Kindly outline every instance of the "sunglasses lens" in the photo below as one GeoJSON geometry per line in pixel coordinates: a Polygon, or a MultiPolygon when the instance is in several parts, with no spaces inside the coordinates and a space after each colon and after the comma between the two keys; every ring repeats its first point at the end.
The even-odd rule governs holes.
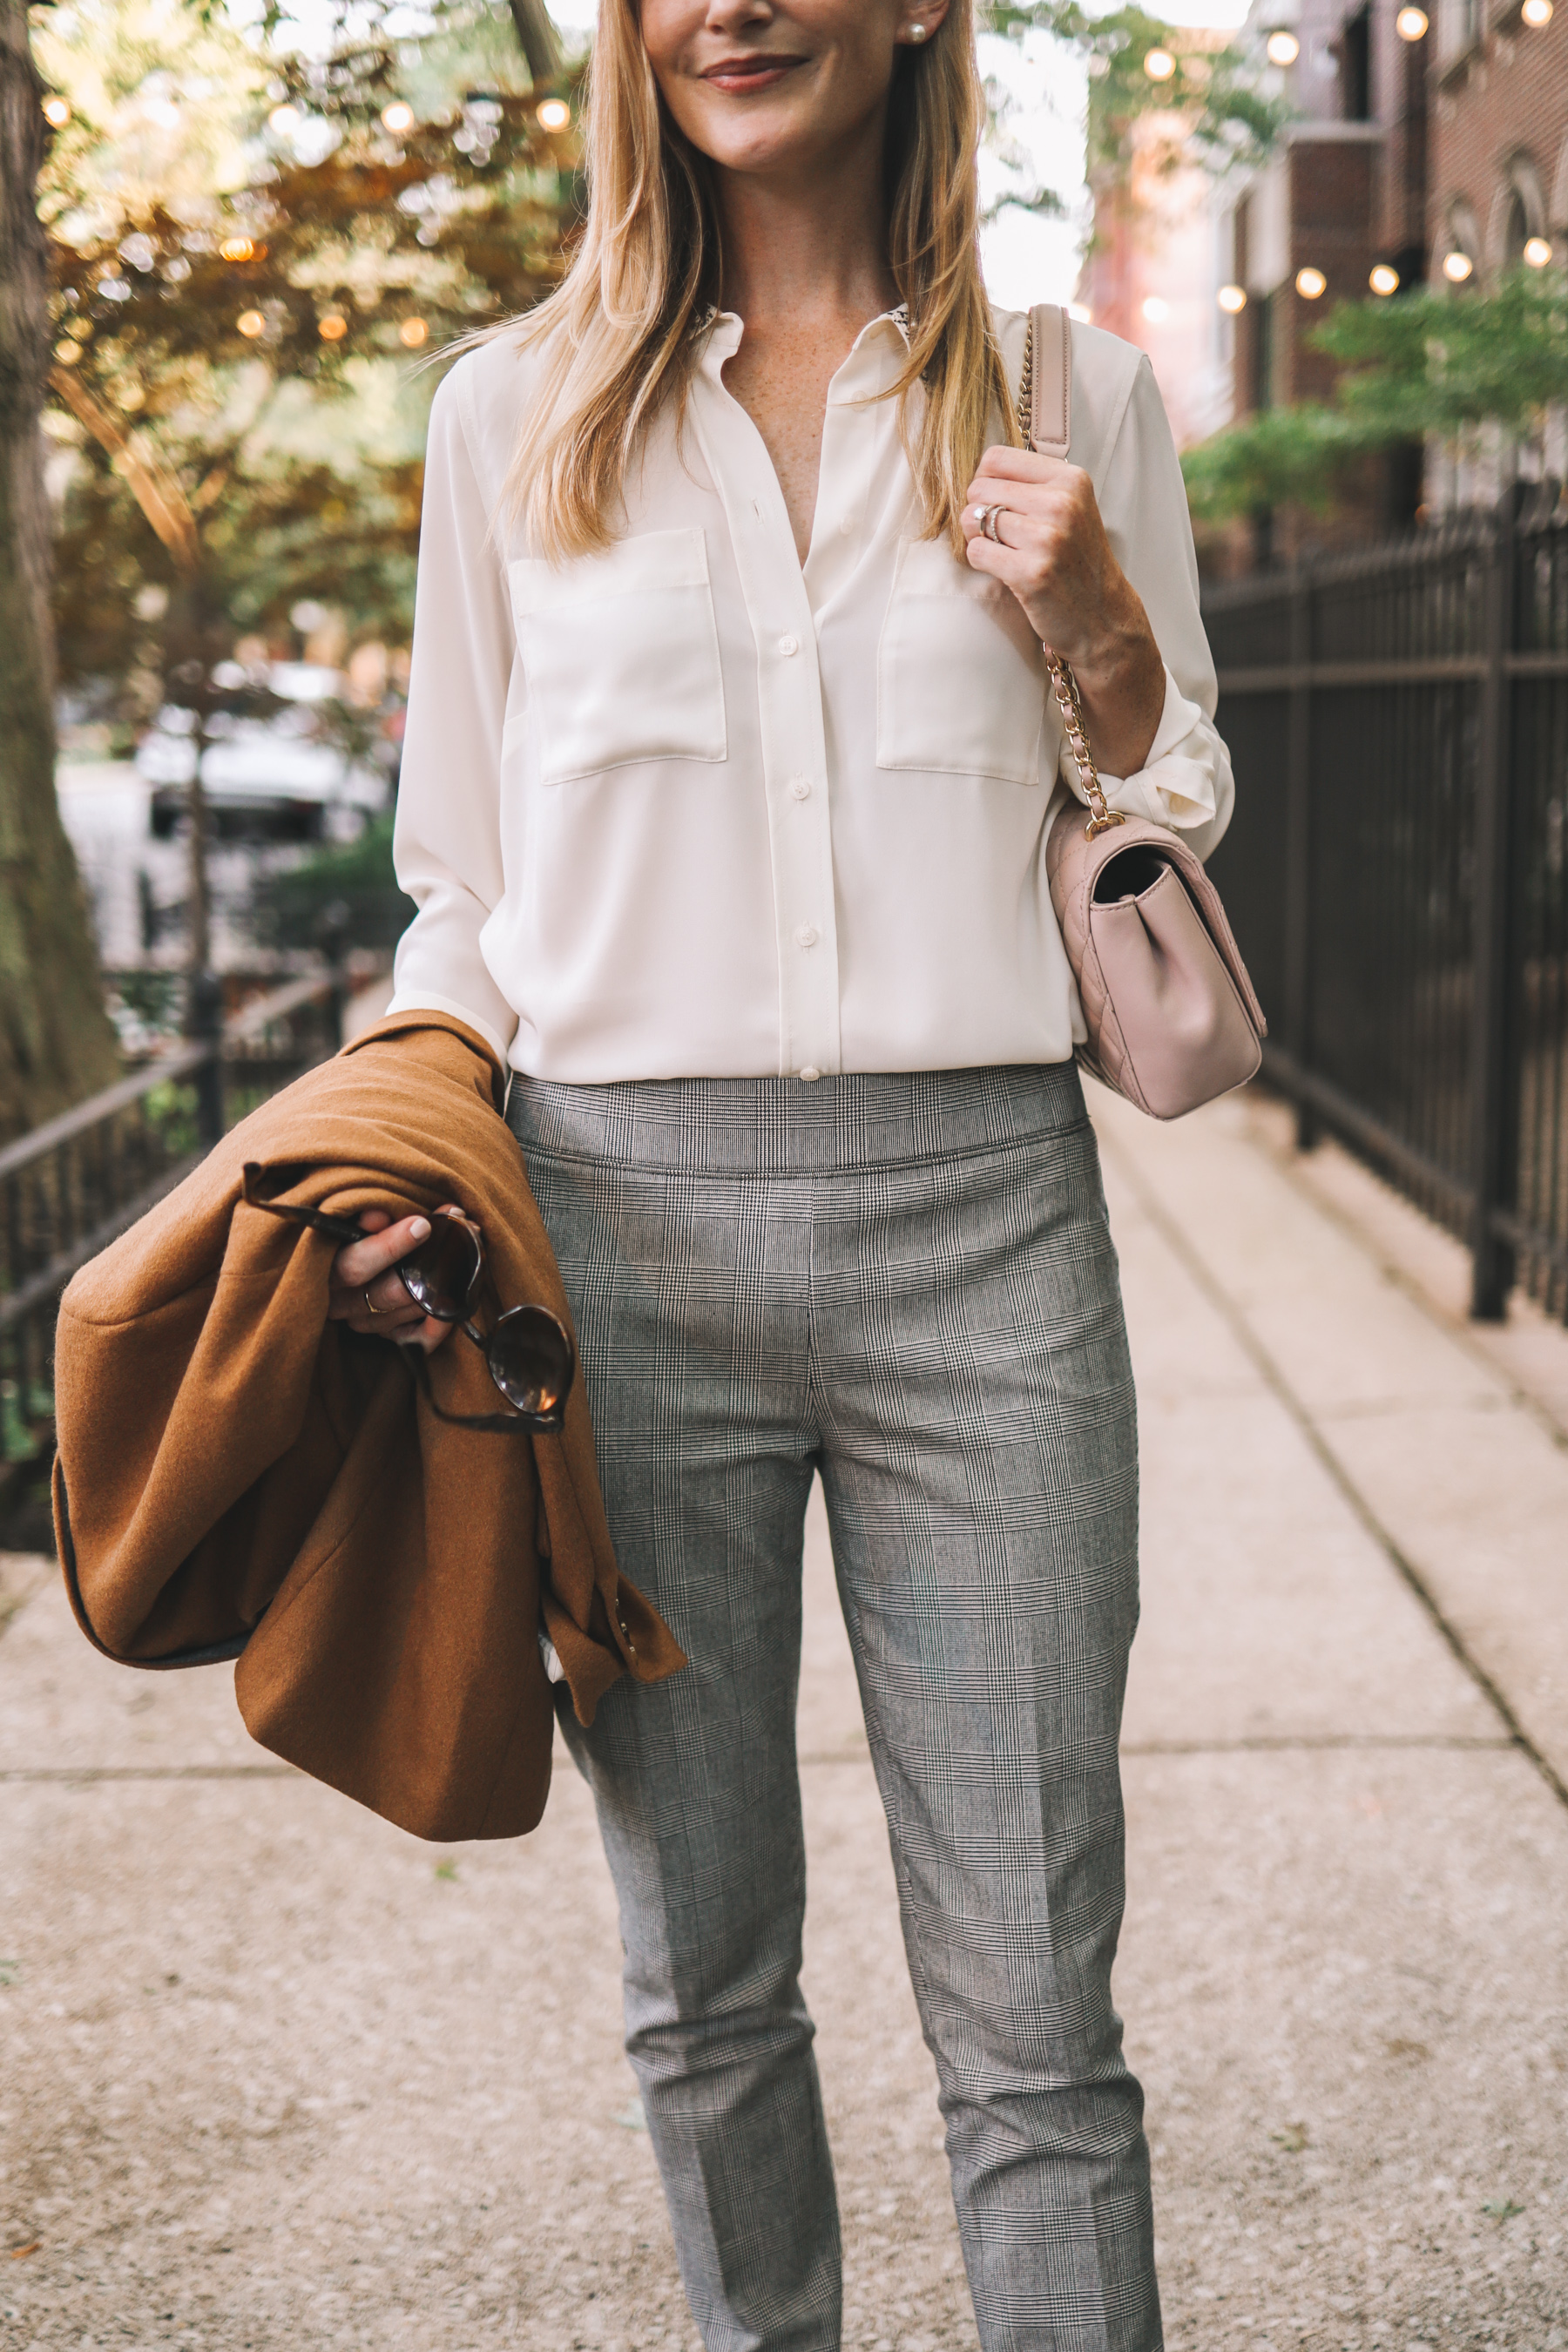
{"type": "Polygon", "coordinates": [[[398,1264],[397,1271],[411,1299],[424,1313],[444,1321],[458,1321],[466,1314],[479,1268],[479,1249],[474,1235],[453,1219],[437,1218],[430,1238],[398,1264]]]}
{"type": "Polygon", "coordinates": [[[503,1315],[486,1351],[496,1387],[519,1412],[546,1419],[558,1419],[563,1410],[574,1373],[574,1353],[570,1338],[560,1323],[547,1310],[524,1307],[503,1315]]]}

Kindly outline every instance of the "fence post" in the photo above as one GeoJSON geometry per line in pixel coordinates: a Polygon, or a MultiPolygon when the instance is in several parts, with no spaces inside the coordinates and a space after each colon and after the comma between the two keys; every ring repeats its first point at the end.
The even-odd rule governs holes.
{"type": "Polygon", "coordinates": [[[1511,490],[1500,502],[1489,551],[1486,590],[1486,666],[1481,696],[1475,831],[1473,940],[1474,986],[1469,1115],[1471,1182],[1472,1317],[1500,1320],[1514,1277],[1514,1249],[1494,1231],[1494,1212],[1513,1205],[1518,1152],[1515,1055],[1518,1041],[1511,980],[1510,912],[1514,794],[1511,750],[1511,682],[1507,663],[1515,635],[1515,510],[1511,490]]]}
{"type": "MultiPolygon", "coordinates": [[[[1288,719],[1285,904],[1285,1045],[1290,1066],[1302,1077],[1310,1067],[1311,936],[1311,693],[1310,668],[1312,656],[1312,581],[1309,563],[1299,557],[1293,565],[1290,588],[1289,655],[1290,679],[1288,719]]],[[[1302,1093],[1296,1097],[1296,1136],[1298,1150],[1312,1150],[1320,1134],[1315,1112],[1302,1093]]]]}
{"type": "Polygon", "coordinates": [[[186,1029],[193,1042],[206,1044],[209,1056],[195,1072],[195,1081],[197,1096],[197,1125],[201,1142],[209,1149],[223,1139],[225,1129],[223,1039],[224,992],[218,975],[204,968],[190,974],[186,1029]]]}

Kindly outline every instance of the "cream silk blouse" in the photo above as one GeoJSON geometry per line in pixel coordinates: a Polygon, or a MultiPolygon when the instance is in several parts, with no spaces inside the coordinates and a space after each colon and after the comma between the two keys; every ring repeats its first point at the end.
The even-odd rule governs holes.
{"type": "MultiPolygon", "coordinates": [[[[410,697],[395,835],[396,871],[419,909],[398,948],[394,1010],[430,1006],[464,1017],[524,1073],[575,1083],[682,1076],[795,1076],[1062,1061],[1084,1033],[1074,984],[1049,901],[1043,855],[1047,827],[1071,768],[1040,647],[1012,594],[923,537],[894,401],[881,400],[906,352],[897,313],[869,323],[831,383],[810,551],[802,568],[775,473],[756,429],[721,381],[743,323],[721,313],[708,326],[682,427],[658,423],[626,488],[625,531],[606,551],[553,566],[534,557],[505,516],[503,486],[529,399],[532,362],[503,338],[466,355],[440,387],[431,416],[410,697]]],[[[1167,668],[1164,710],[1143,770],[1104,784],[1110,805],[1181,828],[1204,855],[1224,833],[1233,801],[1180,467],[1148,360],[1106,332],[1074,327],[1071,461],[1089,471],[1114,551],[1144,604],[1167,668]]],[[[995,314],[1013,381],[1023,361],[1024,316],[995,314]]]]}

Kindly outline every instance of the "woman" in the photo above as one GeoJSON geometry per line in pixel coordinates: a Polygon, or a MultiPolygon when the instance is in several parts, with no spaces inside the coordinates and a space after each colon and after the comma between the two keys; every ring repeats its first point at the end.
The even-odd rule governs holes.
{"type": "MultiPolygon", "coordinates": [[[[591,212],[576,262],[554,299],[461,360],[434,405],[396,859],[419,911],[399,950],[395,1003],[457,1013],[510,1058],[510,1113],[575,1313],[619,1561],[660,1609],[692,1663],[659,1688],[616,1686],[590,1731],[562,1726],[594,1793],[621,1906],[627,2035],[693,2313],[712,2352],[827,2352],[840,2343],[837,2213],[799,1970],[805,1866],[795,1742],[804,1509],[819,1474],[894,1859],[911,1975],[938,2073],[962,2238],[984,2346],[1151,2352],[1160,2338],[1141,2094],[1123,2063],[1109,1982],[1123,1895],[1118,1728],[1136,1602],[1136,1432],[1116,1266],[1072,1049],[1080,1017],[1042,869],[1062,746],[1042,645],[1071,660],[1110,802],[1216,840],[1231,802],[1179,471],[1147,362],[1103,333],[1074,334],[1074,463],[1025,454],[1009,419],[1026,321],[987,309],[975,252],[978,85],[969,0],[602,0],[589,136],[591,212]]],[[[341,1256],[336,1310],[358,1328],[437,1343],[387,1271],[410,1238],[395,1225],[341,1256]]]]}

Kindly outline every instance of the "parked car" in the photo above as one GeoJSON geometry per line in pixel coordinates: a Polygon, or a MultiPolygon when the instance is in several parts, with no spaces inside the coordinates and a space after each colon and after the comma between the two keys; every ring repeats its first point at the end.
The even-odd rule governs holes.
{"type": "MultiPolygon", "coordinates": [[[[384,768],[346,748],[340,719],[342,680],[336,671],[316,664],[271,664],[260,683],[283,703],[265,719],[215,715],[210,720],[201,774],[213,832],[219,836],[298,839],[352,838],[388,803],[389,781],[384,768]]],[[[188,791],[195,762],[195,715],[188,709],[166,704],[142,739],[134,758],[138,772],[152,784],[151,827],[155,837],[168,839],[188,814],[188,791]]],[[[231,682],[221,669],[214,675],[219,687],[247,684],[247,674],[236,669],[231,682]]]]}

